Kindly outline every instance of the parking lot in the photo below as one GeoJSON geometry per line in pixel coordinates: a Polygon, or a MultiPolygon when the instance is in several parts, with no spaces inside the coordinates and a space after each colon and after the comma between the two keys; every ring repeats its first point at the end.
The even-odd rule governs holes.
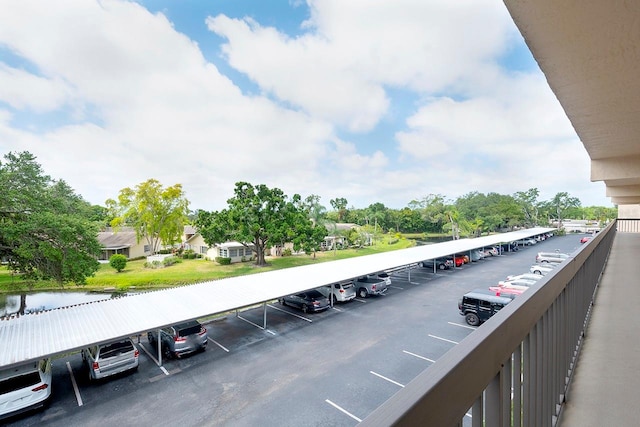
{"type": "MultiPolygon", "coordinates": [[[[267,328],[262,330],[263,307],[243,311],[206,324],[209,340],[206,351],[179,359],[164,360],[161,368],[156,363],[156,352],[143,336],[135,340],[140,350],[139,367],[136,372],[102,381],[90,382],[79,352],[53,361],[53,392],[49,408],[15,420],[9,425],[22,426],[146,425],[315,426],[354,426],[473,331],[457,310],[458,299],[469,290],[494,285],[508,275],[526,272],[534,262],[537,251],[571,253],[580,247],[580,235],[556,236],[516,252],[488,258],[434,274],[430,269],[418,268],[392,273],[392,284],[386,295],[356,299],[319,313],[306,314],[274,301],[267,305],[267,328]]],[[[470,417],[463,424],[470,425],[470,417]]]]}

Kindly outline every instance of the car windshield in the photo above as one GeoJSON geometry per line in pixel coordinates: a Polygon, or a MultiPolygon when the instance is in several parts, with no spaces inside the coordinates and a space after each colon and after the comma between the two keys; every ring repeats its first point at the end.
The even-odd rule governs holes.
{"type": "Polygon", "coordinates": [[[103,347],[100,352],[100,357],[103,358],[116,356],[116,355],[128,352],[133,350],[133,345],[129,340],[120,342],[108,344],[103,347]]]}
{"type": "Polygon", "coordinates": [[[7,379],[0,381],[0,395],[8,393],[25,388],[30,387],[41,382],[40,374],[36,371],[32,372],[7,379]]]}
{"type": "Polygon", "coordinates": [[[311,291],[306,292],[306,294],[308,297],[309,298],[320,298],[324,297],[319,291],[315,290],[311,290],[311,291]]]}
{"type": "Polygon", "coordinates": [[[193,324],[193,325],[186,326],[182,328],[178,329],[178,335],[181,337],[185,337],[190,335],[197,334],[199,333],[201,329],[201,325],[197,324],[193,324]]]}

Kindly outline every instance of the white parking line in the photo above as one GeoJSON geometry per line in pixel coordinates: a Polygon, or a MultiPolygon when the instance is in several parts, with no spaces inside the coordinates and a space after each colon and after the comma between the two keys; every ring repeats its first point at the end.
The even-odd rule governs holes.
{"type": "Polygon", "coordinates": [[[66,365],[67,367],[71,378],[72,384],[74,391],[77,400],[78,406],[83,406],[83,402],[79,392],[79,390],[69,362],[67,360],[66,365]]]}
{"type": "Polygon", "coordinates": [[[212,342],[222,349],[227,352],[229,352],[229,350],[225,347],[221,345],[221,344],[209,337],[208,336],[208,340],[212,342]]]}
{"type": "Polygon", "coordinates": [[[402,351],[407,354],[415,357],[418,358],[428,361],[432,363],[435,363],[435,360],[430,359],[419,355],[405,350],[402,351]]]}
{"type": "MultiPolygon", "coordinates": [[[[302,316],[298,315],[287,310],[282,309],[278,307],[271,305],[267,305],[270,307],[274,309],[290,315],[306,321],[311,323],[313,322],[312,320],[302,316]]],[[[260,327],[257,325],[256,325],[256,326],[260,327]]]]}
{"type": "MultiPolygon", "coordinates": [[[[149,352],[143,344],[139,344],[138,347],[144,351],[147,355],[150,358],[154,361],[156,365],[159,365],[159,361],[149,352]]],[[[165,366],[159,366],[159,369],[161,369],[165,375],[169,375],[169,372],[163,367],[165,366]]]]}
{"type": "Polygon", "coordinates": [[[460,327],[470,329],[470,330],[474,330],[477,328],[457,323],[451,322],[446,322],[451,325],[460,327]]]}
{"type": "Polygon", "coordinates": [[[359,298],[356,298],[353,300],[361,303],[367,303],[367,301],[359,298]]]}
{"type": "Polygon", "coordinates": [[[376,376],[394,384],[400,387],[404,388],[405,386],[402,384],[388,378],[373,371],[370,371],[370,373],[376,376]]]}
{"type": "Polygon", "coordinates": [[[396,286],[388,286],[395,289],[398,289],[403,290],[404,288],[396,286]]]}
{"type": "Polygon", "coordinates": [[[458,344],[458,342],[450,340],[444,338],[429,334],[428,336],[432,338],[440,340],[454,344],[458,344]]]}
{"type": "Polygon", "coordinates": [[[335,305],[332,307],[330,307],[334,310],[339,312],[343,312],[342,311],[339,307],[338,309],[335,305]]]}
{"type": "Polygon", "coordinates": [[[362,420],[344,409],[339,406],[328,399],[326,399],[325,402],[326,402],[337,409],[350,417],[358,422],[361,422],[362,420]]]}

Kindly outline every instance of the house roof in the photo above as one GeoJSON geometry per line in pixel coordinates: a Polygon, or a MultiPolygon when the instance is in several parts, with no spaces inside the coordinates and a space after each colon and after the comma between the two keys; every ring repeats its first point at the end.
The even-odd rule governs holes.
{"type": "Polygon", "coordinates": [[[130,230],[120,230],[117,232],[111,231],[98,232],[98,240],[104,249],[110,250],[119,249],[135,246],[138,242],[137,237],[135,232],[130,230]]]}
{"type": "Polygon", "coordinates": [[[327,223],[329,224],[325,224],[325,226],[329,231],[333,231],[335,230],[339,231],[350,230],[354,228],[358,228],[359,226],[358,224],[352,223],[327,223]]]}

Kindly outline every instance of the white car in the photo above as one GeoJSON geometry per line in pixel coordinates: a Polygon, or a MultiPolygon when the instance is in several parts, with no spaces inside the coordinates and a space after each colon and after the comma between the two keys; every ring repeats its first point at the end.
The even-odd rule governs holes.
{"type": "Polygon", "coordinates": [[[514,275],[510,275],[506,277],[507,281],[520,279],[533,280],[537,281],[538,280],[542,278],[542,274],[528,273],[522,273],[524,274],[514,275]]]}
{"type": "Polygon", "coordinates": [[[43,360],[6,368],[0,369],[0,420],[31,410],[45,406],[51,394],[51,384],[52,380],[51,365],[50,359],[43,360]]]}
{"type": "Polygon", "coordinates": [[[486,248],[485,249],[485,253],[489,256],[497,256],[499,255],[499,251],[497,247],[493,246],[490,247],[486,248]]]}
{"type": "Polygon", "coordinates": [[[532,265],[530,268],[530,272],[536,274],[541,275],[545,275],[550,272],[554,270],[557,264],[551,263],[543,263],[545,264],[540,264],[532,265]]]}
{"type": "Polygon", "coordinates": [[[502,281],[498,282],[498,286],[502,287],[519,288],[527,288],[537,283],[537,281],[535,280],[519,279],[514,279],[510,280],[502,281]]]}

